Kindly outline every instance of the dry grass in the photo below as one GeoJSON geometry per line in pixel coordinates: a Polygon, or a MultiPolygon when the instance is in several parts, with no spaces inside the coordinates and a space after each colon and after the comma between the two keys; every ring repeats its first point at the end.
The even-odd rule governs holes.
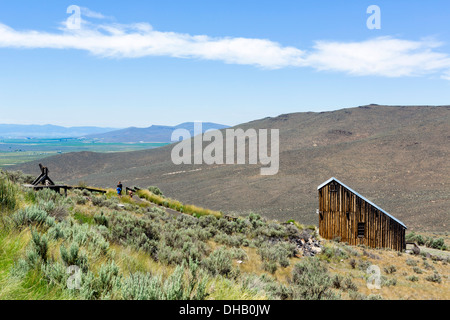
{"type": "Polygon", "coordinates": [[[154,194],[148,190],[139,190],[137,193],[139,196],[155,204],[169,208],[183,213],[188,214],[200,216],[207,215],[212,215],[216,217],[221,217],[222,213],[218,211],[207,209],[193,205],[183,205],[180,201],[171,199],[172,198],[167,198],[154,194]]]}
{"type": "MultiPolygon", "coordinates": [[[[426,270],[423,266],[423,260],[421,256],[414,256],[403,253],[400,257],[396,251],[381,249],[364,249],[367,252],[374,254],[381,259],[377,260],[363,255],[363,249],[357,247],[351,247],[360,253],[360,256],[351,258],[340,262],[331,262],[329,266],[330,273],[335,274],[352,277],[353,282],[358,286],[358,291],[366,295],[373,294],[380,294],[384,299],[393,300],[414,300],[418,299],[429,300],[450,300],[450,285],[449,278],[450,265],[443,262],[434,262],[430,259],[426,259],[442,277],[442,283],[435,283],[425,280],[426,276],[433,274],[434,270],[426,270]],[[353,270],[348,262],[353,258],[358,261],[367,261],[379,267],[381,271],[381,275],[389,279],[397,279],[396,285],[387,287],[383,286],[379,290],[375,289],[371,290],[367,288],[366,277],[366,272],[358,269],[358,266],[353,270]],[[419,267],[423,270],[423,274],[415,274],[412,266],[407,265],[406,259],[413,259],[417,261],[419,267]],[[397,272],[388,275],[383,269],[391,265],[396,266],[397,272]],[[415,275],[419,277],[419,281],[413,282],[406,278],[411,275],[415,275]]],[[[343,295],[344,299],[349,296],[343,295]]]]}

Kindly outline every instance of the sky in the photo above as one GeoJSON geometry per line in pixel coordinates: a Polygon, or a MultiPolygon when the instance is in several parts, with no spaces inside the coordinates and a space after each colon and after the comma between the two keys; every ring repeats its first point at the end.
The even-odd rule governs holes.
{"type": "Polygon", "coordinates": [[[192,120],[234,125],[271,116],[295,112],[321,112],[370,104],[401,105],[450,105],[450,0],[421,1],[335,0],[296,1],[236,0],[218,1],[214,0],[114,1],[98,0],[82,1],[48,0],[44,1],[0,0],[0,123],[21,124],[52,124],[65,126],[146,127],[153,125],[174,125],[192,120]],[[378,7],[377,11],[367,9],[374,5],[378,7]]]}

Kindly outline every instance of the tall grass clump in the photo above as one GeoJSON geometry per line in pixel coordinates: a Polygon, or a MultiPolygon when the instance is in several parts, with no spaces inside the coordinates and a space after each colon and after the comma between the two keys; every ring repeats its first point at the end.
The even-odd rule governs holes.
{"type": "Polygon", "coordinates": [[[191,260],[187,269],[184,263],[176,268],[174,272],[164,281],[161,276],[155,276],[150,273],[144,273],[140,272],[134,273],[122,281],[120,289],[122,298],[128,300],[204,300],[208,295],[207,288],[208,276],[199,268],[198,263],[191,260]]]}
{"type": "Polygon", "coordinates": [[[180,202],[179,201],[164,197],[165,196],[155,194],[148,190],[138,190],[137,193],[138,196],[158,205],[173,209],[179,212],[192,215],[199,217],[207,215],[212,215],[216,217],[221,217],[222,213],[218,211],[211,210],[199,207],[192,205],[185,205],[180,202]]]}
{"type": "Polygon", "coordinates": [[[13,211],[15,208],[17,204],[16,195],[18,191],[18,189],[12,182],[7,179],[3,178],[0,178],[0,210],[4,210],[13,211]]]}

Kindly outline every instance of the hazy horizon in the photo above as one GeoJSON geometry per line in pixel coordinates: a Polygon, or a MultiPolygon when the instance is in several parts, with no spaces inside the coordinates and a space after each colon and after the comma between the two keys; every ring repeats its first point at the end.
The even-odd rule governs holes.
{"type": "MultiPolygon", "coordinates": [[[[66,128],[94,127],[99,128],[105,128],[109,129],[118,130],[130,128],[148,128],[152,126],[163,126],[174,127],[180,125],[184,123],[192,123],[196,122],[207,123],[211,123],[223,125],[231,127],[249,122],[263,119],[269,117],[277,117],[283,113],[272,116],[264,116],[260,118],[251,119],[245,122],[235,123],[231,124],[227,123],[221,123],[205,120],[207,121],[201,121],[197,120],[193,121],[185,121],[177,123],[173,122],[169,123],[156,123],[150,124],[146,126],[140,126],[132,125],[124,127],[116,127],[96,125],[67,125],[51,123],[6,123],[1,122],[0,125],[12,125],[35,126],[54,126],[66,128]]],[[[341,110],[346,109],[356,108],[369,105],[376,106],[399,107],[441,107],[450,105],[450,104],[434,105],[419,105],[415,104],[407,105],[382,105],[374,103],[370,103],[364,105],[339,108],[329,110],[321,111],[320,110],[314,111],[296,111],[288,113],[311,113],[332,112],[341,110]]]]}

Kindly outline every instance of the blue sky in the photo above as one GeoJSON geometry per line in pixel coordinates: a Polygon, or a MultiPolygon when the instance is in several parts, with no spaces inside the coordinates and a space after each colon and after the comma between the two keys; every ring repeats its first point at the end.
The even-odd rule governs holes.
{"type": "Polygon", "coordinates": [[[0,123],[53,124],[68,126],[88,125],[122,127],[132,126],[145,127],[155,124],[173,125],[188,121],[207,121],[233,125],[265,117],[294,112],[334,110],[373,103],[395,105],[450,105],[450,1],[365,1],[361,0],[275,1],[248,0],[206,1],[176,0],[154,1],[17,1],[0,2],[0,123]],[[369,30],[365,24],[370,15],[366,11],[369,5],[378,5],[381,11],[381,30],[369,30]],[[66,11],[71,4],[81,7],[81,29],[69,30],[70,15],[66,11]]]}

